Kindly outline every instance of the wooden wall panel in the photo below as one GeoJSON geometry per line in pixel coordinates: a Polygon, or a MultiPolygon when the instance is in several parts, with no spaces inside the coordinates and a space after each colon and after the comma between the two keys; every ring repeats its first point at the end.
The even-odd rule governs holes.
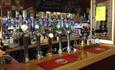
{"type": "MultiPolygon", "coordinates": [[[[115,44],[115,17],[114,19],[114,46],[115,44]]],[[[115,5],[114,6],[114,18],[115,16],[115,5]]],[[[115,0],[114,3],[115,4],[115,0]]]]}

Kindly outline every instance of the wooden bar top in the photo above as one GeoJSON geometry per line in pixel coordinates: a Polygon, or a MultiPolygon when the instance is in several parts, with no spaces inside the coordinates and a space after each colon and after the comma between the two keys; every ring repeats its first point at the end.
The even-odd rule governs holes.
{"type": "MultiPolygon", "coordinates": [[[[59,67],[52,69],[55,70],[66,70],[64,69],[69,70],[77,70],[91,64],[106,58],[114,54],[115,54],[115,47],[114,49],[115,46],[112,45],[108,45],[109,46],[112,48],[110,49],[105,51],[98,54],[91,53],[86,51],[87,50],[79,50],[75,52],[73,52],[69,53],[77,56],[81,56],[83,58],[77,61],[74,61],[74,62],[63,65],[59,67]]],[[[50,60],[56,57],[61,56],[69,54],[65,52],[66,53],[61,54],[63,55],[55,54],[51,55],[53,56],[47,56],[40,60],[35,59],[31,60],[27,63],[21,63],[17,62],[14,58],[11,62],[11,63],[5,65],[6,69],[7,70],[44,70],[42,67],[38,66],[39,63],[45,61],[50,60]]],[[[108,46],[106,45],[108,44],[103,44],[101,45],[105,45],[108,46]]]]}

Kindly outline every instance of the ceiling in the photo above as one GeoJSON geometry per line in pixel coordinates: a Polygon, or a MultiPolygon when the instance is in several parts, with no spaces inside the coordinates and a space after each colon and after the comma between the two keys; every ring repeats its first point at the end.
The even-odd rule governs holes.
{"type": "Polygon", "coordinates": [[[43,11],[47,11],[45,10],[50,11],[54,11],[67,12],[76,12],[74,11],[78,8],[85,9],[89,7],[90,7],[90,0],[36,0],[36,5],[35,5],[37,10],[43,11]]]}
{"type": "MultiPolygon", "coordinates": [[[[37,11],[51,11],[66,12],[76,12],[77,9],[81,9],[81,13],[82,11],[86,11],[86,9],[90,7],[90,0],[23,0],[23,3],[25,7],[33,6],[37,11]]],[[[107,0],[96,0],[97,3],[102,2],[107,0]]]]}

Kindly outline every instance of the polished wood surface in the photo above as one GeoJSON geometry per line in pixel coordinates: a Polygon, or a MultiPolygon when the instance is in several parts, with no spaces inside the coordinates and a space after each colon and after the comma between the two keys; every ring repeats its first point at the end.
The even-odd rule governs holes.
{"type": "MultiPolygon", "coordinates": [[[[110,56],[114,54],[115,54],[115,48],[111,45],[108,46],[112,46],[112,48],[108,50],[101,53],[97,54],[90,53],[85,50],[79,50],[75,52],[71,52],[70,54],[77,55],[77,56],[81,56],[82,58],[83,59],[67,64],[54,69],[52,70],[66,70],[64,69],[69,70],[77,70],[91,64],[101,60],[110,56]]],[[[40,60],[38,60],[34,59],[27,63],[20,63],[13,59],[11,63],[5,65],[7,70],[45,70],[36,64],[39,64],[41,62],[53,59],[60,56],[66,55],[69,53],[64,52],[66,53],[61,54],[63,55],[55,54],[51,56],[47,56],[40,60]]]]}
{"type": "Polygon", "coordinates": [[[0,57],[4,56],[5,52],[0,49],[0,57]]]}
{"type": "Polygon", "coordinates": [[[113,16],[114,14],[114,19],[112,19],[114,22],[114,32],[113,30],[114,36],[114,41],[113,39],[114,43],[115,46],[115,1],[113,1],[113,7],[114,9],[113,8],[114,12],[113,16]]]}

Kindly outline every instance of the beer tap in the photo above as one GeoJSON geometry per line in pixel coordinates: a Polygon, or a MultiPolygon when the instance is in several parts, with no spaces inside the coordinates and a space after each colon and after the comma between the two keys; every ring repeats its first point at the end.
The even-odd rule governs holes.
{"type": "Polygon", "coordinates": [[[72,47],[70,45],[70,36],[71,30],[71,26],[68,22],[66,25],[65,23],[65,27],[67,35],[67,52],[70,53],[72,51],[72,47]]]}
{"type": "Polygon", "coordinates": [[[40,38],[40,33],[38,32],[39,28],[39,25],[37,24],[35,24],[35,34],[37,42],[37,48],[36,46],[37,53],[36,57],[38,60],[42,58],[43,57],[42,54],[40,42],[41,41],[40,38]]]}
{"type": "Polygon", "coordinates": [[[71,50],[70,41],[70,31],[67,31],[67,50],[69,54],[71,50]]]}
{"type": "Polygon", "coordinates": [[[81,30],[81,48],[83,48],[85,43],[85,33],[83,27],[81,30]]]}
{"type": "Polygon", "coordinates": [[[50,25],[49,27],[48,30],[49,28],[48,33],[48,47],[49,45],[48,51],[48,55],[51,56],[52,56],[52,40],[54,37],[54,35],[52,31],[52,27],[50,25]]]}
{"type": "Polygon", "coordinates": [[[63,28],[62,24],[58,23],[56,27],[57,29],[56,33],[57,31],[57,37],[59,45],[59,48],[58,53],[61,54],[62,54],[63,50],[62,49],[61,36],[62,31],[60,30],[63,28]]]}
{"type": "Polygon", "coordinates": [[[28,26],[25,24],[24,23],[21,27],[21,28],[23,32],[23,40],[24,44],[23,42],[24,48],[24,61],[25,63],[29,62],[28,47],[28,36],[27,32],[28,26]]]}
{"type": "Polygon", "coordinates": [[[93,27],[92,32],[92,44],[95,44],[96,35],[95,34],[95,29],[93,27]]]}

